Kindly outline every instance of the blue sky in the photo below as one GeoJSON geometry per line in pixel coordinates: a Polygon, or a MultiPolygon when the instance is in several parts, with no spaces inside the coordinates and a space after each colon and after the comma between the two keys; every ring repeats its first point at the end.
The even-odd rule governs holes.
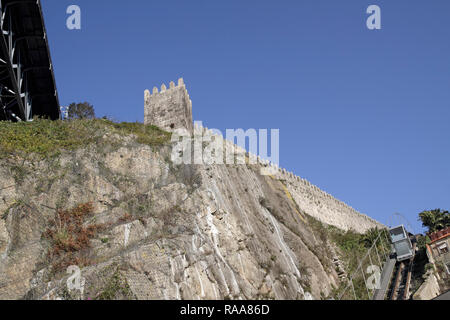
{"type": "Polygon", "coordinates": [[[95,0],[42,0],[61,105],[87,100],[94,105],[98,116],[106,115],[120,121],[143,121],[143,90],[184,77],[193,103],[194,118],[210,128],[257,128],[280,128],[280,165],[315,184],[358,210],[386,223],[394,212],[399,212],[411,223],[416,232],[421,231],[421,225],[417,220],[417,213],[425,209],[438,208],[450,209],[450,129],[450,0],[389,1],[375,0],[281,0],[277,1],[253,0],[174,0],[170,1],[130,0],[124,6],[117,1],[95,0]],[[66,8],[73,3],[79,5],[82,11],[82,29],[78,31],[66,29],[66,8]],[[382,15],[382,30],[371,31],[366,28],[366,8],[372,4],[380,5],[382,15]]]}

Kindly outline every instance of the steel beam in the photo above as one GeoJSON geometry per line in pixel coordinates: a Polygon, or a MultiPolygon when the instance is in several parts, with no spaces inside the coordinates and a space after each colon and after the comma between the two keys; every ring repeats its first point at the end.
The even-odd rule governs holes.
{"type": "Polygon", "coordinates": [[[29,121],[36,114],[58,120],[60,113],[58,98],[54,76],[40,0],[0,0],[0,120],[4,118],[11,120],[18,120],[29,121]],[[10,113],[16,113],[12,118],[10,113]]]}
{"type": "MultiPolygon", "coordinates": [[[[25,111],[25,107],[21,96],[20,85],[21,81],[20,66],[20,62],[17,64],[14,63],[14,48],[12,39],[13,35],[11,19],[7,5],[4,10],[0,3],[1,16],[0,17],[0,26],[1,30],[0,41],[0,48],[4,58],[6,58],[6,67],[12,87],[11,89],[15,96],[16,104],[18,105],[20,114],[18,115],[20,119],[26,120],[25,111]],[[5,30],[5,20],[7,20],[9,24],[9,30],[5,30]],[[17,73],[16,73],[14,69],[17,69],[17,73]]],[[[7,106],[8,105],[4,105],[2,100],[3,107],[6,113],[8,111],[7,106]]]]}

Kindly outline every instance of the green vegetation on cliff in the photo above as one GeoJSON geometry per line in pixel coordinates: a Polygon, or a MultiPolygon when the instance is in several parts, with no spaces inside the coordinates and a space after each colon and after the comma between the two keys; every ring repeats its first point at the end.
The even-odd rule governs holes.
{"type": "Polygon", "coordinates": [[[364,270],[368,278],[367,267],[373,264],[381,267],[385,260],[385,258],[390,252],[390,244],[388,238],[387,229],[381,230],[376,228],[372,228],[361,234],[351,230],[344,231],[332,226],[324,224],[312,217],[308,215],[308,221],[315,233],[321,237],[330,239],[332,243],[334,243],[338,249],[339,258],[343,264],[346,276],[341,281],[338,288],[335,289],[332,295],[335,299],[339,298],[341,294],[344,294],[343,299],[354,299],[354,296],[360,300],[368,299],[368,292],[365,281],[360,270],[364,270]],[[350,276],[354,276],[352,289],[348,289],[349,281],[350,276]],[[371,247],[377,248],[368,253],[371,247]]]}
{"type": "Polygon", "coordinates": [[[32,122],[15,123],[5,122],[0,122],[0,157],[4,157],[12,155],[23,156],[29,154],[35,154],[44,157],[51,156],[59,154],[63,150],[74,150],[80,147],[99,141],[105,134],[134,135],[138,143],[146,144],[151,146],[160,145],[170,140],[170,134],[154,126],[150,126],[139,123],[117,123],[103,119],[89,119],[65,121],[53,121],[41,119],[36,119],[32,122]]]}

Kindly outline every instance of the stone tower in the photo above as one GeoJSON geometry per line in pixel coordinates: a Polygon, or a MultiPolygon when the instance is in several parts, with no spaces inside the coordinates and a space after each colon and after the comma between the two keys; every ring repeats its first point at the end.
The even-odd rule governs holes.
{"type": "Polygon", "coordinates": [[[166,88],[165,84],[162,84],[160,93],[157,88],[154,86],[152,95],[148,90],[145,90],[144,123],[157,126],[166,131],[172,132],[176,129],[182,128],[187,129],[189,133],[193,134],[192,100],[191,101],[182,78],[178,79],[178,84],[176,87],[174,82],[170,82],[169,88],[166,88]]]}

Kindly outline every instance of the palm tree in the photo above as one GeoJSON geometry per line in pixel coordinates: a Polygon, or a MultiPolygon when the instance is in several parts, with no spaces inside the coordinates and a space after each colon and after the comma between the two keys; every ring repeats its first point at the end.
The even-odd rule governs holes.
{"type": "Polygon", "coordinates": [[[376,228],[372,228],[368,230],[367,230],[365,234],[363,234],[360,240],[361,244],[362,242],[366,248],[368,248],[372,247],[372,246],[379,236],[380,230],[376,228]]]}
{"type": "Polygon", "coordinates": [[[432,210],[426,210],[419,213],[419,219],[424,227],[427,227],[430,233],[443,229],[450,226],[450,221],[449,212],[445,210],[437,209],[432,210]]]}

